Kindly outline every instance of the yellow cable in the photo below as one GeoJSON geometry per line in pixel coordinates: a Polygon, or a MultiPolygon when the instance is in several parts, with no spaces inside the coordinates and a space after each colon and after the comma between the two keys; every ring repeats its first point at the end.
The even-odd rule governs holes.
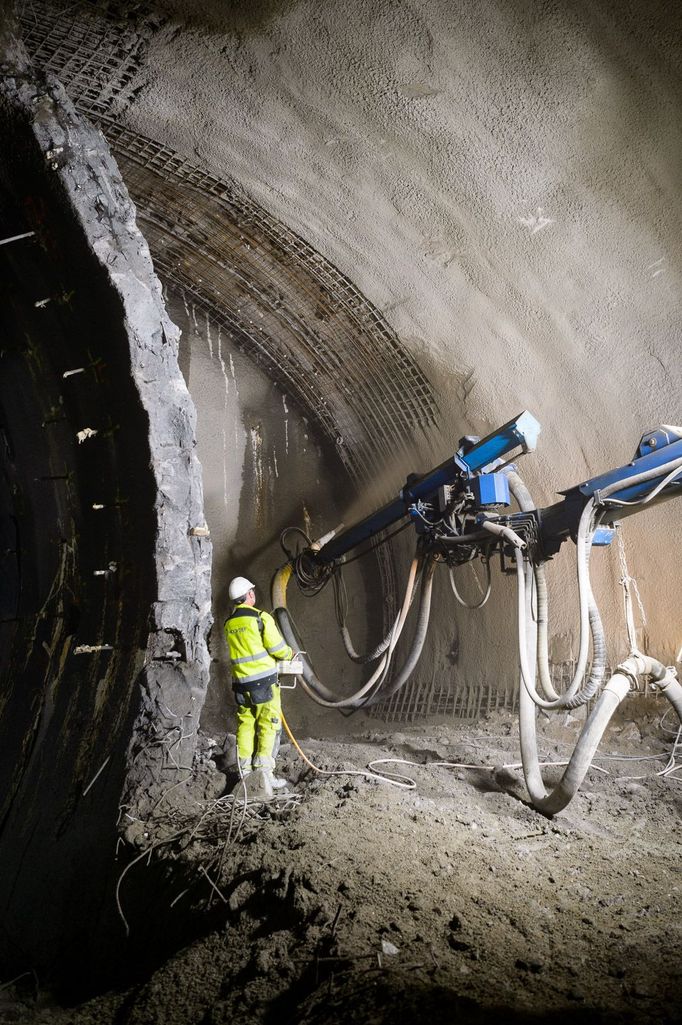
{"type": "Polygon", "coordinates": [[[352,769],[348,770],[324,770],[313,764],[305,754],[293,735],[282,710],[280,714],[286,732],[295,748],[305,763],[317,773],[328,776],[361,776],[368,779],[375,779],[381,782],[403,789],[416,789],[416,782],[410,778],[396,773],[397,779],[389,779],[387,775],[383,775],[367,770],[352,769]]]}
{"type": "MultiPolygon", "coordinates": [[[[357,770],[325,770],[314,765],[306,755],[295,738],[289,726],[282,710],[281,714],[282,722],[288,736],[300,756],[307,765],[319,774],[330,776],[343,775],[358,775],[368,778],[373,778],[385,783],[407,789],[416,789],[416,783],[410,778],[397,773],[389,773],[382,775],[372,770],[373,766],[386,763],[406,764],[424,768],[431,767],[444,767],[495,772],[497,768],[514,769],[521,768],[521,763],[510,763],[499,766],[490,766],[467,763],[457,763],[442,761],[428,762],[424,763],[398,758],[376,759],[369,764],[369,771],[357,770]],[[389,779],[387,775],[394,775],[399,778],[395,780],[389,779]]],[[[540,766],[565,765],[569,763],[558,761],[541,762],[540,766]]],[[[607,770],[594,765],[590,768],[609,775],[607,770]]],[[[682,768],[682,763],[674,769],[669,771],[677,771],[682,768]]]]}
{"type": "Polygon", "coordinates": [[[311,762],[305,754],[296,740],[289,726],[282,710],[281,713],[282,722],[289,738],[297,751],[305,763],[315,771],[322,774],[329,775],[334,774],[324,770],[320,769],[311,762]]]}

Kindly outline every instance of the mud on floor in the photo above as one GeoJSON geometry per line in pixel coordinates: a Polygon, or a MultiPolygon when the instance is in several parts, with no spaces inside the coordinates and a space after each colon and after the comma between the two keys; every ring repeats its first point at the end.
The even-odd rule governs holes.
{"type": "MultiPolygon", "coordinates": [[[[631,757],[660,756],[642,762],[598,758],[576,800],[553,822],[528,808],[519,770],[501,767],[517,760],[517,728],[507,716],[496,716],[474,728],[434,722],[397,733],[379,729],[342,740],[304,741],[305,752],[322,768],[358,768],[377,758],[477,763],[481,770],[386,765],[387,770],[409,773],[417,782],[416,790],[401,790],[359,777],[315,777],[287,747],[279,763],[300,803],[239,823],[225,818],[215,840],[187,846],[182,857],[210,867],[175,905],[182,915],[184,902],[211,904],[218,926],[176,954],[147,980],[124,993],[111,993],[69,1011],[23,1003],[15,993],[5,993],[0,1019],[78,1025],[238,1025],[242,1023],[398,1023],[427,1015],[433,1022],[488,1022],[493,1014],[510,1021],[678,1022],[682,941],[679,907],[682,862],[678,827],[682,798],[679,782],[656,777],[671,739],[652,722],[642,736],[633,723],[606,736],[603,751],[631,757]],[[229,825],[235,842],[225,847],[229,825]]],[[[544,735],[542,753],[551,761],[567,755],[580,723],[570,719],[544,735]]],[[[210,820],[210,800],[193,811],[195,838],[210,820]]],[[[135,908],[127,907],[132,931],[136,929],[135,908]]],[[[145,874],[145,859],[129,871],[145,874]]]]}

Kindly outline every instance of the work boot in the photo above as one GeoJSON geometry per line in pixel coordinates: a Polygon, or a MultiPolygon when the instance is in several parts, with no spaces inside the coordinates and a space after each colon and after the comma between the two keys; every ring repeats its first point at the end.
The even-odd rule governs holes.
{"type": "Polygon", "coordinates": [[[241,779],[250,774],[253,770],[252,769],[251,759],[244,759],[240,758],[238,764],[238,768],[241,779]]]}
{"type": "Polygon", "coordinates": [[[255,769],[242,777],[236,784],[232,791],[236,801],[246,802],[247,804],[268,802],[273,799],[274,790],[264,770],[255,769]]]}
{"type": "Polygon", "coordinates": [[[275,777],[273,770],[268,769],[264,769],[262,774],[274,791],[275,790],[282,789],[288,785],[288,781],[282,778],[275,777]]]}

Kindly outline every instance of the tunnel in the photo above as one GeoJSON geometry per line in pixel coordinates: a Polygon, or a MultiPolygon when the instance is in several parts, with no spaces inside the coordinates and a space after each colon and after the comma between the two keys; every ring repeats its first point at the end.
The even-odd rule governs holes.
{"type": "MultiPolygon", "coordinates": [[[[681,641],[676,501],[627,510],[589,562],[604,631],[602,676],[627,690],[565,811],[544,813],[529,774],[513,548],[498,545],[500,559],[439,557],[413,580],[426,506],[321,572],[314,543],[399,500],[428,475],[529,409],[542,431],[512,456],[537,507],[547,508],[588,480],[682,437],[680,407],[680,12],[662,3],[357,2],[166,0],[20,0],[1,14],[0,312],[0,1014],[13,1021],[157,1023],[404,1021],[426,1011],[436,1021],[678,1022],[680,737],[673,699],[681,641]],[[234,610],[227,587],[238,574],[254,582],[257,609],[272,611],[283,566],[295,568],[277,624],[319,677],[280,677],[285,726],[276,763],[287,787],[251,798],[237,767],[235,701],[224,623],[234,610]],[[368,672],[347,650],[368,651],[405,616],[420,616],[428,589],[429,633],[407,680],[369,700],[351,701],[368,672]],[[311,586],[302,551],[322,574],[311,586]]],[[[581,659],[574,526],[547,550],[550,685],[566,689],[581,659]]],[[[588,731],[598,700],[533,711],[539,769],[551,789],[588,731]]],[[[388,650],[407,665],[418,627],[410,625],[388,650]]],[[[676,466],[662,485],[675,498],[676,466]]],[[[538,621],[534,583],[527,614],[538,621]]]]}

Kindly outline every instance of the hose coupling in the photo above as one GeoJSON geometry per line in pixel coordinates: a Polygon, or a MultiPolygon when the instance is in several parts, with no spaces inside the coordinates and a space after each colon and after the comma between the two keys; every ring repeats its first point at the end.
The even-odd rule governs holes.
{"type": "Polygon", "coordinates": [[[639,674],[644,671],[637,666],[632,664],[637,656],[629,656],[625,661],[617,666],[616,672],[630,681],[631,689],[636,690],[639,688],[639,674]]]}
{"type": "Polygon", "coordinates": [[[671,684],[677,684],[678,680],[678,674],[676,668],[673,666],[665,667],[665,675],[661,678],[656,678],[652,681],[652,685],[660,691],[664,693],[671,684]]]}

